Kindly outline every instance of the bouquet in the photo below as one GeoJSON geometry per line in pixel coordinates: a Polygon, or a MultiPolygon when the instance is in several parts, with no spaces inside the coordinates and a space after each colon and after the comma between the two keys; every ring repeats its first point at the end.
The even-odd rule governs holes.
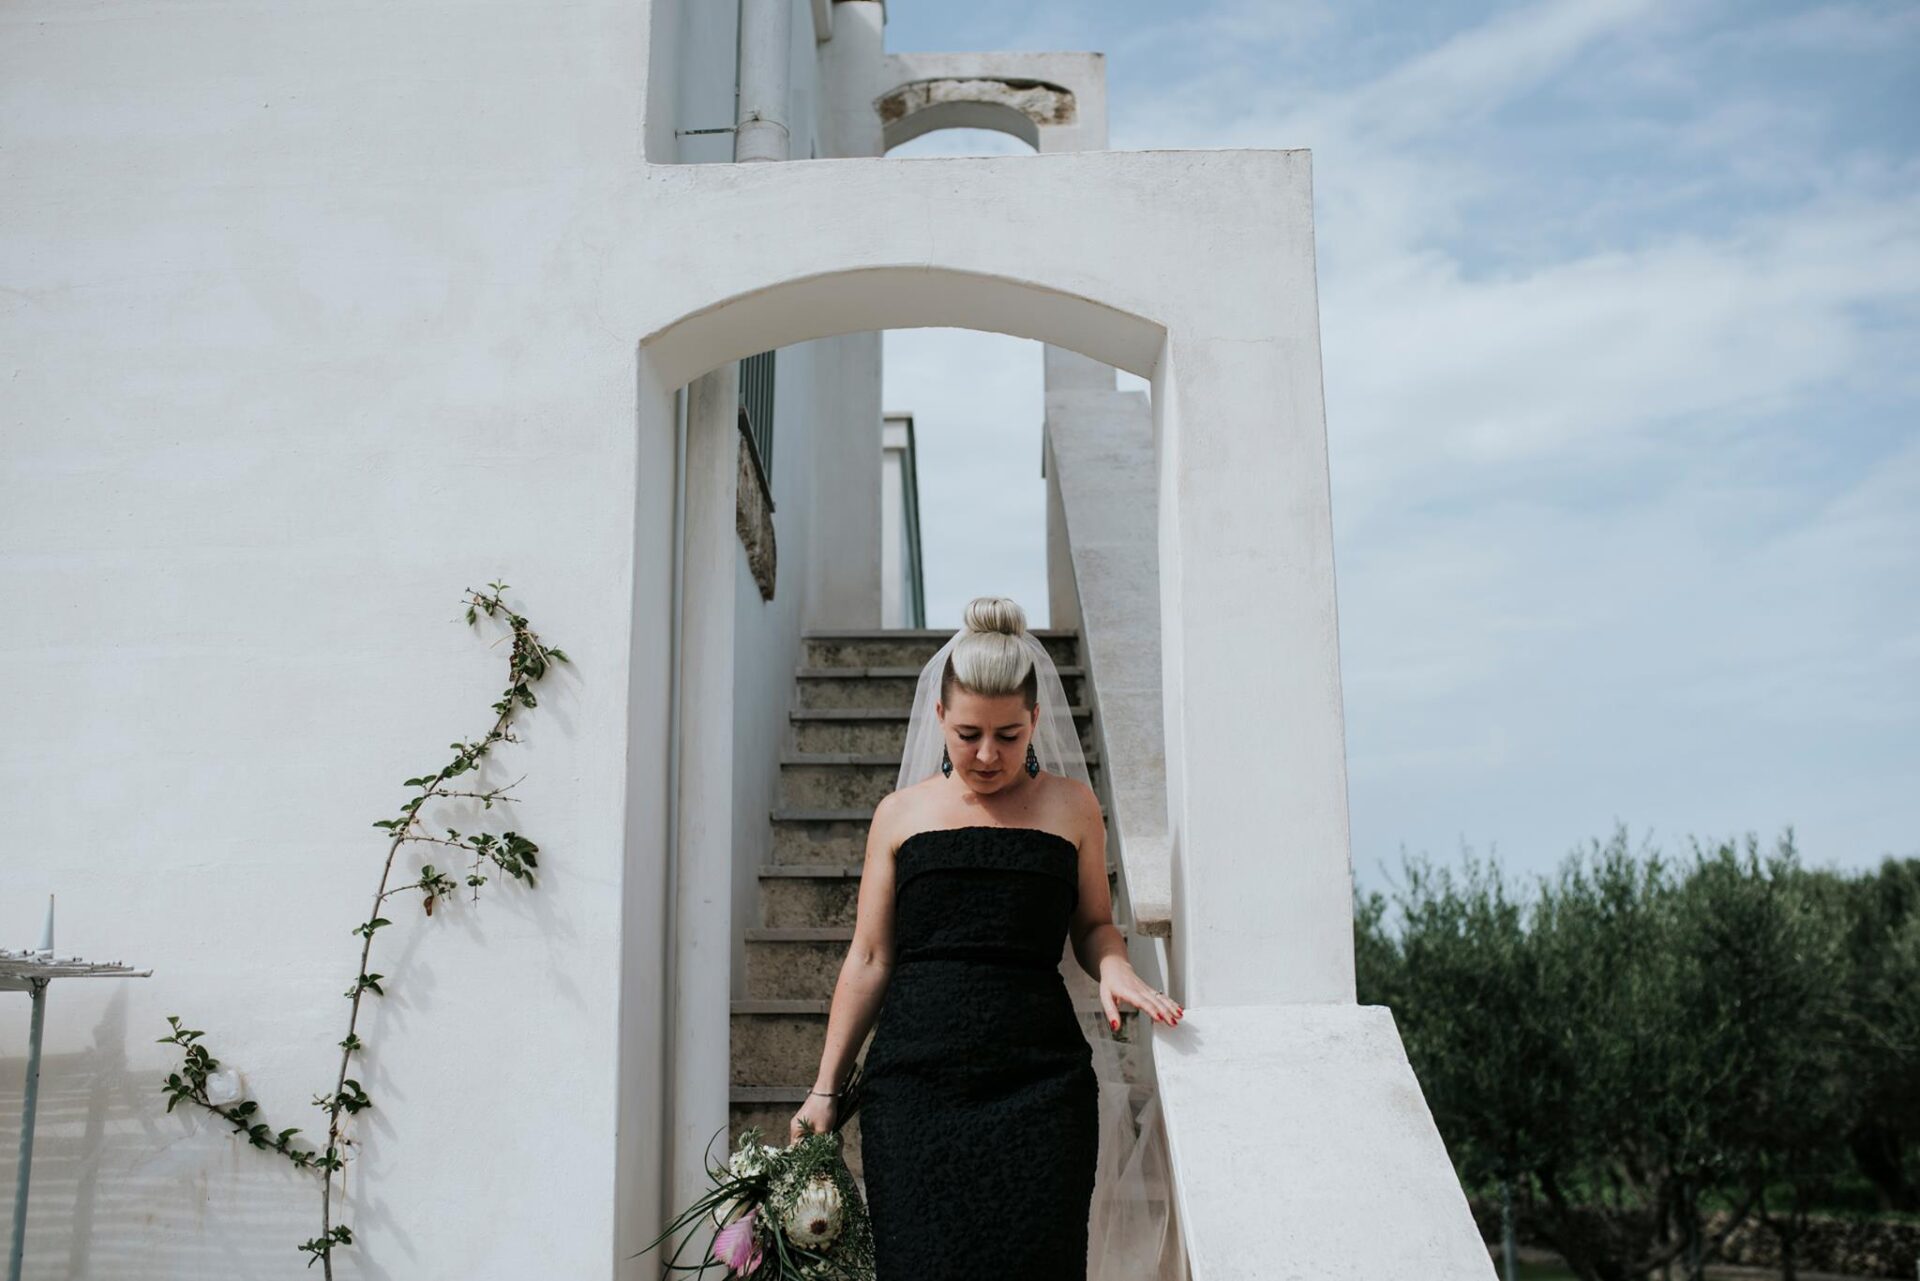
{"type": "Polygon", "coordinates": [[[709,1267],[722,1266],[729,1276],[752,1277],[759,1281],[874,1281],[872,1236],[866,1205],[843,1157],[841,1128],[857,1107],[858,1063],[843,1090],[832,1131],[808,1131],[784,1149],[760,1143],[758,1127],[746,1128],[725,1167],[708,1160],[708,1173],[715,1186],[688,1206],[641,1253],[650,1251],[675,1234],[684,1234],[666,1269],[704,1275],[709,1267]],[[677,1262],[704,1216],[720,1227],[712,1242],[708,1258],[696,1267],[677,1262]]]}

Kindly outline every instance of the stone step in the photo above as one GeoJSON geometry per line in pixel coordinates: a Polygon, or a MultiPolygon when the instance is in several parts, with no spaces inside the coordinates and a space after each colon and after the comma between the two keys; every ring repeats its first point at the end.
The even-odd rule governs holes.
{"type": "MultiPolygon", "coordinates": [[[[920,670],[918,666],[835,667],[796,667],[794,707],[806,709],[897,709],[904,712],[911,710],[920,670]]],[[[1073,705],[1084,704],[1084,669],[1077,665],[1058,665],[1065,698],[1073,705]]]]}
{"type": "MultiPolygon", "coordinates": [[[[744,930],[746,961],[745,996],[754,999],[818,999],[831,996],[854,934],[852,925],[826,926],[755,926],[744,930]]],[[[1075,989],[1077,979],[1092,982],[1073,965],[1067,979],[1070,992],[1075,989]]],[[[1129,938],[1133,931],[1129,923],[1115,922],[1123,938],[1129,938]]]]}
{"type": "MultiPolygon", "coordinates": [[[[817,1077],[831,1003],[830,999],[780,999],[748,998],[731,1001],[731,1086],[810,1085],[817,1077]]],[[[1074,1010],[1081,1015],[1103,1016],[1096,985],[1090,980],[1073,998],[1074,1010]]],[[[1119,1006],[1124,1028],[1136,1027],[1140,1012],[1128,1005],[1119,1006]]],[[[855,1056],[863,1059],[872,1035],[863,1045],[855,1056]]]]}
{"type": "MultiPolygon", "coordinates": [[[[730,1003],[730,1012],[734,1014],[753,1015],[818,1015],[823,1021],[830,1011],[831,998],[791,998],[778,999],[756,998],[735,998],[730,1003]]],[[[1076,1012],[1089,1013],[1100,1011],[1097,988],[1089,977],[1087,993],[1073,999],[1076,1012]]],[[[1140,1015],[1137,1009],[1124,1005],[1119,1008],[1123,1019],[1140,1015]]]]}
{"type": "Polygon", "coordinates": [[[754,998],[816,998],[832,992],[853,935],[850,926],[824,927],[749,927],[745,932],[746,996],[754,998]]]}
{"type": "MultiPolygon", "coordinates": [[[[922,667],[953,635],[955,628],[882,628],[874,629],[815,629],[802,632],[802,657],[809,665],[850,667],[903,666],[922,667]]],[[[1077,629],[1029,629],[1058,666],[1077,661],[1079,641],[1077,629]]]]}
{"type": "Polygon", "coordinates": [[[859,807],[781,807],[770,811],[772,830],[772,862],[783,865],[818,864],[855,867],[862,865],[873,806],[859,807]]]}
{"type": "MultiPolygon", "coordinates": [[[[811,753],[785,752],[779,763],[779,803],[784,809],[812,808],[843,809],[865,807],[870,810],[897,788],[901,763],[897,753],[811,753]]],[[[1090,782],[1097,792],[1101,782],[1101,766],[1098,751],[1085,754],[1090,782]]]]}
{"type": "MultiPolygon", "coordinates": [[[[857,707],[804,707],[791,710],[792,746],[801,753],[887,753],[897,760],[903,750],[910,708],[903,706],[883,708],[857,707]]],[[[1072,709],[1083,752],[1093,748],[1092,708],[1078,704],[1072,709]]]]}
{"type": "MultiPolygon", "coordinates": [[[[758,922],[765,926],[801,926],[852,925],[855,921],[860,879],[864,871],[861,865],[825,864],[764,864],[758,872],[762,905],[758,922]]],[[[1110,888],[1118,876],[1117,865],[1110,860],[1107,865],[1110,888]]]]}
{"type": "Polygon", "coordinates": [[[873,808],[782,807],[770,811],[772,834],[771,851],[772,861],[777,864],[860,866],[864,861],[866,841],[873,808]]]}
{"type": "MultiPolygon", "coordinates": [[[[826,1043],[830,1002],[825,999],[789,999],[772,1001],[751,998],[733,1002],[727,1017],[733,1032],[729,1089],[782,1084],[804,1090],[820,1076],[820,1052],[826,1043]]],[[[1104,1017],[1098,986],[1091,978],[1081,985],[1070,984],[1074,1012],[1093,1019],[1082,1026],[1096,1027],[1104,1017]]],[[[1140,1011],[1121,1003],[1121,1038],[1138,1035],[1140,1011]]],[[[853,1058],[863,1063],[872,1041],[872,1028],[853,1058]]]]}
{"type": "MultiPolygon", "coordinates": [[[[795,1084],[805,1087],[815,1081],[821,1056],[830,1000],[812,998],[804,999],[735,999],[730,1004],[732,1086],[795,1084]]],[[[864,1057],[866,1045],[862,1045],[855,1057],[864,1057]]]]}
{"type": "MultiPolygon", "coordinates": [[[[808,1084],[769,1086],[733,1086],[730,1093],[728,1146],[730,1151],[737,1147],[739,1135],[748,1125],[759,1125],[762,1142],[785,1147],[791,1118],[806,1097],[808,1084]]],[[[860,1144],[860,1118],[857,1113],[842,1126],[843,1152],[850,1172],[859,1180],[863,1179],[860,1144]]]]}

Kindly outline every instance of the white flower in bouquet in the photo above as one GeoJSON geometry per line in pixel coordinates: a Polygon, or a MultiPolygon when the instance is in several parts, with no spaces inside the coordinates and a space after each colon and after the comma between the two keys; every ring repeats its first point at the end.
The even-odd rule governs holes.
{"type": "Polygon", "coordinates": [[[813,1178],[794,1200],[782,1219],[787,1235],[795,1244],[807,1249],[823,1249],[837,1237],[841,1229],[843,1205],[840,1190],[829,1176],[819,1175],[813,1178]]]}
{"type": "Polygon", "coordinates": [[[754,1145],[749,1138],[729,1157],[729,1171],[737,1177],[744,1178],[756,1177],[769,1173],[773,1160],[781,1150],[767,1145],[754,1145]]]}

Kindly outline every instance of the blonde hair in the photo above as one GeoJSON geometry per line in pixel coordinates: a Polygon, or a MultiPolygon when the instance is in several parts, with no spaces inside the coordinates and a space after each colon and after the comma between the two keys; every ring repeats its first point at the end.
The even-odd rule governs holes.
{"type": "Polygon", "coordinates": [[[1026,628],[1024,611],[1013,599],[1000,596],[979,596],[968,602],[963,615],[963,632],[949,654],[942,675],[940,702],[949,706],[954,688],[987,697],[1020,693],[1029,710],[1037,705],[1038,675],[1031,654],[1018,637],[1026,628]]]}

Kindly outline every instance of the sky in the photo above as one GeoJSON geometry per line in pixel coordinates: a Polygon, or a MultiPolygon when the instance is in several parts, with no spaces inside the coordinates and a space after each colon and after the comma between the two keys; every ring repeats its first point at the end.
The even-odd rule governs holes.
{"type": "MultiPolygon", "coordinates": [[[[1857,868],[1920,854],[1920,3],[1589,0],[1384,5],[1375,0],[1085,0],[1050,4],[889,0],[889,50],[1085,50],[1106,54],[1113,149],[1308,147],[1311,153],[1355,885],[1392,892],[1404,856],[1492,858],[1522,883],[1625,829],[1633,847],[1675,855],[1752,833],[1769,849],[1789,831],[1806,865],[1857,868]]],[[[971,595],[1010,594],[1046,620],[1039,344],[1002,335],[929,328],[885,336],[885,407],[916,414],[929,625],[954,626],[971,595]]],[[[924,135],[891,155],[1020,154],[1025,144],[981,130],[924,135]]]]}

